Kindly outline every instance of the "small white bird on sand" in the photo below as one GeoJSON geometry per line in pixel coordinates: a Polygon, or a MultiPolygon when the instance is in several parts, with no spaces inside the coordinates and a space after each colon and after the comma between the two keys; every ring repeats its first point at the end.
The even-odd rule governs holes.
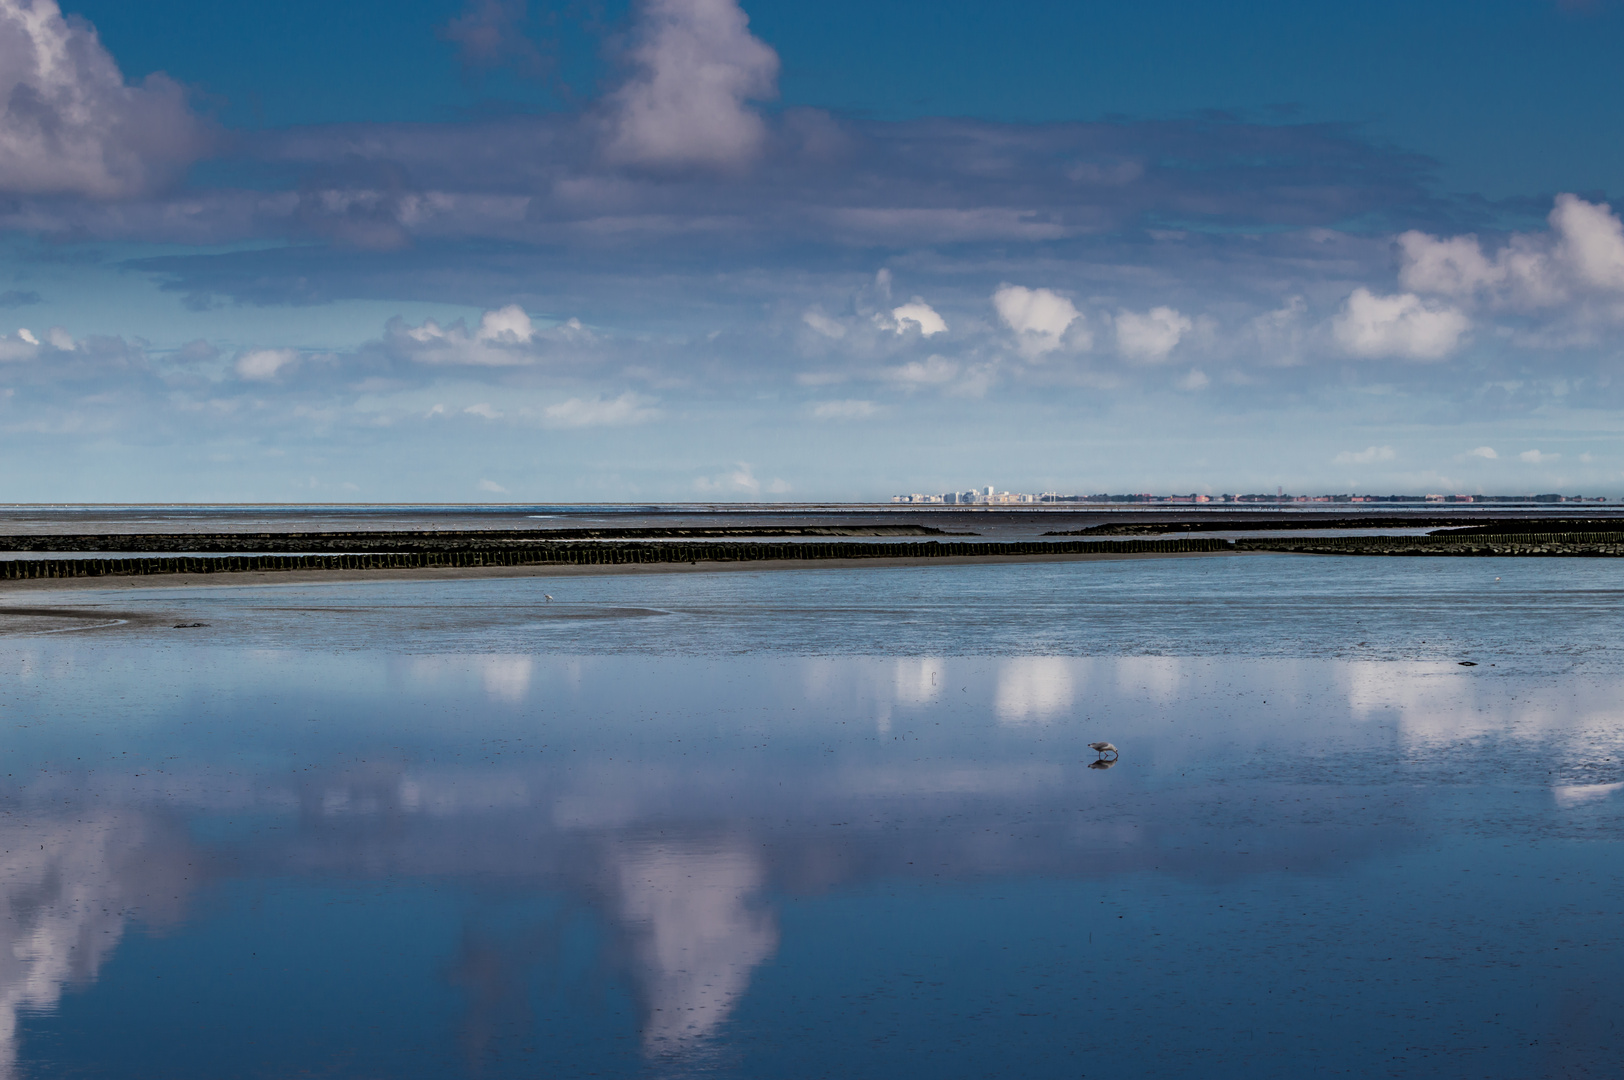
{"type": "Polygon", "coordinates": [[[554,598],[549,594],[544,594],[546,601],[551,602],[554,598]]]}
{"type": "Polygon", "coordinates": [[[1117,748],[1109,742],[1095,742],[1088,744],[1090,749],[1094,749],[1102,757],[1107,754],[1111,754],[1114,758],[1118,753],[1117,748]]]}

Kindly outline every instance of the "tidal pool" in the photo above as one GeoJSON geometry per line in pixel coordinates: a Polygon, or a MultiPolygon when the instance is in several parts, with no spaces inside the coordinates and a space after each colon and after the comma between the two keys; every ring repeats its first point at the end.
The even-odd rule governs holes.
{"type": "Polygon", "coordinates": [[[1616,1073],[1624,982],[1624,673],[1617,662],[1619,570],[1581,560],[1331,560],[1273,557],[984,567],[31,594],[0,643],[0,1065],[17,1077],[423,1076],[1036,1077],[1565,1076],[1616,1073]],[[1108,769],[1085,744],[1103,738],[1122,749],[1108,769]]]}

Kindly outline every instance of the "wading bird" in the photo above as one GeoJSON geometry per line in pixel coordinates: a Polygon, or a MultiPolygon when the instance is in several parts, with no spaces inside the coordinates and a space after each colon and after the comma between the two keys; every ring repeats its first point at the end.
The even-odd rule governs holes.
{"type": "Polygon", "coordinates": [[[1103,759],[1106,754],[1111,754],[1111,760],[1115,760],[1118,755],[1117,748],[1109,742],[1094,742],[1088,744],[1089,748],[1094,749],[1103,759]]]}

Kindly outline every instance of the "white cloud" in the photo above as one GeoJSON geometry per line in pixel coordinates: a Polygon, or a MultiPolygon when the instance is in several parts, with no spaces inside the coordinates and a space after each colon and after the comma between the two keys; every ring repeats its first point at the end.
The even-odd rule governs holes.
{"type": "Polygon", "coordinates": [[[643,0],[636,33],[640,41],[629,54],[637,70],[629,81],[609,96],[608,137],[604,150],[609,160],[625,164],[663,166],[700,165],[730,167],[748,163],[758,155],[766,139],[766,127],[760,115],[745,103],[775,97],[779,60],[776,52],[748,31],[748,17],[734,0],[643,0]]]}
{"type": "Polygon", "coordinates": [[[1468,235],[1441,239],[1412,229],[1398,237],[1403,262],[1399,277],[1401,286],[1412,292],[1468,298],[1482,288],[1498,284],[1506,278],[1506,267],[1488,259],[1482,251],[1476,236],[1468,235]]]}
{"type": "Polygon", "coordinates": [[[899,334],[907,332],[910,328],[918,330],[923,337],[929,337],[947,330],[947,324],[937,312],[920,298],[916,297],[909,302],[893,309],[891,313],[895,331],[899,334]]]}
{"type": "Polygon", "coordinates": [[[1489,460],[1497,460],[1499,456],[1497,452],[1491,447],[1487,446],[1480,446],[1469,452],[1469,456],[1481,458],[1489,460]]]}
{"type": "Polygon", "coordinates": [[[38,346],[40,343],[37,337],[27,328],[19,328],[16,336],[29,345],[38,346]]]}
{"type": "Polygon", "coordinates": [[[1550,228],[1546,233],[1516,234],[1490,258],[1474,234],[1442,238],[1412,230],[1398,237],[1402,255],[1400,283],[1412,292],[1446,296],[1466,301],[1484,298],[1491,302],[1521,309],[1556,307],[1598,294],[1612,298],[1624,293],[1624,224],[1607,204],[1590,203],[1571,194],[1558,195],[1548,218],[1550,228]]]}
{"type": "Polygon", "coordinates": [[[1518,456],[1521,461],[1534,464],[1541,464],[1558,460],[1562,455],[1558,453],[1545,453],[1537,449],[1533,449],[1520,453],[1518,456]]]}
{"type": "Polygon", "coordinates": [[[482,492],[502,494],[507,493],[507,489],[501,485],[487,479],[482,479],[478,482],[477,489],[482,492]]]}
{"type": "Polygon", "coordinates": [[[499,309],[484,312],[475,336],[478,341],[505,344],[525,344],[530,342],[534,334],[533,323],[520,305],[510,305],[499,309]]]}
{"type": "Polygon", "coordinates": [[[480,417],[487,420],[499,419],[503,414],[488,403],[479,403],[467,407],[462,410],[464,414],[480,417]]]}
{"type": "Polygon", "coordinates": [[[1394,460],[1397,455],[1391,446],[1370,446],[1364,450],[1356,452],[1344,451],[1336,455],[1333,460],[1333,464],[1344,465],[1361,465],[1394,460]]]}
{"type": "Polygon", "coordinates": [[[0,191],[16,194],[73,194],[106,199],[123,198],[149,191],[178,175],[205,148],[205,129],[188,107],[184,89],[162,74],[151,75],[140,86],[127,86],[117,66],[87,21],[64,19],[55,0],[0,0],[0,100],[6,103],[0,117],[0,191]]]}
{"type": "Polygon", "coordinates": [[[810,410],[815,419],[835,420],[864,419],[876,415],[879,410],[874,401],[849,399],[818,403],[810,410]]]}
{"type": "Polygon", "coordinates": [[[846,336],[847,330],[845,326],[823,313],[820,309],[812,308],[803,313],[802,320],[809,327],[818,333],[831,339],[838,340],[846,336]]]}
{"type": "Polygon", "coordinates": [[[1423,300],[1412,292],[1380,297],[1361,286],[1353,291],[1342,311],[1332,320],[1332,332],[1338,343],[1351,355],[1369,358],[1395,357],[1421,361],[1441,360],[1458,348],[1471,325],[1469,318],[1458,309],[1423,300]]]}
{"type": "Polygon", "coordinates": [[[949,383],[959,375],[959,364],[938,355],[933,355],[922,361],[913,361],[885,371],[886,379],[911,386],[938,385],[949,383]]]}
{"type": "Polygon", "coordinates": [[[1196,391],[1206,388],[1210,383],[1210,379],[1205,373],[1198,369],[1191,369],[1188,373],[1179,379],[1176,384],[1179,389],[1187,391],[1196,391]]]}
{"type": "Polygon", "coordinates": [[[1579,284],[1598,290],[1624,293],[1624,225],[1608,204],[1591,204],[1571,194],[1558,195],[1549,218],[1552,228],[1559,238],[1557,249],[1558,258],[1579,284]]]}
{"type": "Polygon", "coordinates": [[[240,378],[251,380],[266,381],[274,379],[286,368],[298,361],[298,353],[290,349],[263,349],[245,352],[236,360],[235,369],[240,378]]]}
{"type": "Polygon", "coordinates": [[[1031,289],[1004,283],[993,295],[993,302],[1001,321],[1017,334],[1017,346],[1024,356],[1036,357],[1059,349],[1069,329],[1078,323],[1078,330],[1073,332],[1074,345],[1082,350],[1091,346],[1091,337],[1081,323],[1082,317],[1070,300],[1046,288],[1031,289]]]}
{"type": "Polygon", "coordinates": [[[1123,356],[1133,361],[1147,363],[1158,363],[1166,359],[1194,325],[1190,319],[1171,307],[1159,306],[1144,313],[1120,311],[1115,320],[1118,348],[1123,356]]]}
{"type": "Polygon", "coordinates": [[[577,428],[593,426],[627,426],[645,422],[657,416],[659,412],[647,401],[630,391],[612,399],[587,400],[575,398],[547,407],[542,413],[548,426],[564,428],[577,428]]]}
{"type": "Polygon", "coordinates": [[[510,366],[536,363],[544,345],[579,347],[595,345],[597,337],[576,319],[539,331],[521,306],[510,305],[484,312],[477,327],[471,332],[461,318],[447,327],[430,318],[415,327],[398,318],[391,319],[385,329],[384,346],[392,352],[402,354],[419,363],[439,365],[510,366]]]}

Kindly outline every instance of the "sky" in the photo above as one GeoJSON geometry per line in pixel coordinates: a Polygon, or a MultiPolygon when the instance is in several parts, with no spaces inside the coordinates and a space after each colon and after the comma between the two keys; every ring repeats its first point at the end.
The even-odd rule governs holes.
{"type": "Polygon", "coordinates": [[[1624,2],[1540,0],[1360,4],[907,0],[323,0],[225,4],[200,0],[0,0],[0,502],[571,502],[868,500],[989,485],[1020,492],[1624,493],[1624,132],[1624,2]]]}

